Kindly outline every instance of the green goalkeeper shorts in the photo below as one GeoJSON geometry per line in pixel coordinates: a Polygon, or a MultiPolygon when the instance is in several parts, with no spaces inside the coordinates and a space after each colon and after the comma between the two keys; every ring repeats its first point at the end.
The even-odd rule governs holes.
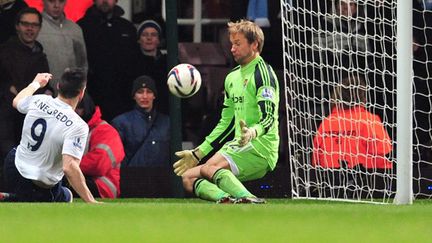
{"type": "Polygon", "coordinates": [[[258,179],[264,177],[270,169],[267,159],[257,152],[255,148],[249,143],[241,148],[238,144],[238,141],[234,140],[225,144],[219,151],[228,161],[230,165],[231,170],[236,177],[241,181],[248,181],[258,179]]]}

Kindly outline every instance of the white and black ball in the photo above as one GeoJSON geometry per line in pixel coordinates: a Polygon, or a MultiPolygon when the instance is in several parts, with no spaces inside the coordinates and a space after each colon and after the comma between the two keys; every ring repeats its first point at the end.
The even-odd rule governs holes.
{"type": "Polygon", "coordinates": [[[193,65],[185,63],[177,65],[170,70],[168,74],[167,80],[167,84],[171,93],[176,96],[180,98],[188,98],[192,96],[197,93],[200,88],[201,84],[201,74],[193,65]]]}

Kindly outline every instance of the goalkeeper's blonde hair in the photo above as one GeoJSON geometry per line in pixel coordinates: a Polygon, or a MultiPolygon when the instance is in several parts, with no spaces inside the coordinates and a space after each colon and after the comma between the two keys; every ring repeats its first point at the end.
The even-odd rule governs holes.
{"type": "Polygon", "coordinates": [[[251,44],[255,41],[257,41],[258,45],[258,50],[261,54],[264,44],[264,34],[261,28],[253,22],[252,22],[248,20],[242,19],[236,22],[229,22],[228,25],[228,33],[231,34],[238,33],[242,33],[248,41],[249,44],[251,44]]]}

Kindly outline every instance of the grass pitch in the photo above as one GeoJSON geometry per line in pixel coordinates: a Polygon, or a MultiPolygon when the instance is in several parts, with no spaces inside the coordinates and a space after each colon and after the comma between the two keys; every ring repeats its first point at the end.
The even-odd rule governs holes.
{"type": "Polygon", "coordinates": [[[25,203],[0,203],[0,242],[169,242],[340,242],[430,242],[430,224],[432,220],[432,200],[419,200],[408,206],[360,204],[336,202],[277,199],[270,199],[266,205],[219,205],[195,199],[121,199],[107,202],[102,205],[89,205],[79,201],[71,204],[25,203]]]}

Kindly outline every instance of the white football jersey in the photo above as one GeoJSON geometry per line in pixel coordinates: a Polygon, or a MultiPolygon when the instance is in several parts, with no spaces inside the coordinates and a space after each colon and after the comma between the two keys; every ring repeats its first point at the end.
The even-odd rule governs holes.
{"type": "Polygon", "coordinates": [[[23,127],[21,140],[16,152],[15,163],[18,170],[22,176],[28,179],[40,181],[47,185],[56,185],[64,176],[63,169],[62,154],[67,154],[79,159],[81,159],[85,148],[89,129],[87,124],[74,111],[71,106],[57,98],[55,99],[47,95],[33,95],[25,98],[19,102],[17,107],[18,111],[26,115],[23,127]]]}

